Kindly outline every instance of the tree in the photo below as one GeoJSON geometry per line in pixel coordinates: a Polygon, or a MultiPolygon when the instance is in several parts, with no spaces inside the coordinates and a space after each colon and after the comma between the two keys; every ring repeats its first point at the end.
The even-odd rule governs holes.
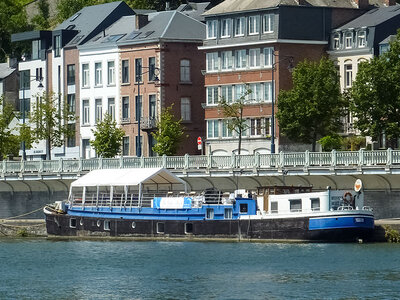
{"type": "Polygon", "coordinates": [[[152,149],[159,155],[166,155],[170,156],[176,154],[179,144],[182,140],[183,135],[184,133],[182,124],[181,126],[182,119],[176,120],[173,115],[172,110],[173,105],[163,109],[160,117],[157,123],[157,131],[152,133],[152,134],[156,141],[156,143],[152,149]]]}
{"type": "Polygon", "coordinates": [[[37,30],[42,30],[49,29],[50,25],[50,11],[49,4],[47,0],[39,0],[36,5],[38,9],[38,14],[32,18],[32,22],[37,30]]]}
{"type": "Polygon", "coordinates": [[[61,102],[58,96],[53,93],[48,93],[44,92],[41,96],[39,101],[34,105],[29,119],[32,126],[31,133],[35,141],[46,140],[46,159],[51,159],[51,149],[54,147],[58,147],[63,145],[65,139],[74,135],[75,131],[68,126],[68,122],[76,119],[74,112],[70,111],[66,102],[67,101],[61,102]]]}
{"type": "Polygon", "coordinates": [[[18,132],[17,128],[10,128],[12,122],[16,117],[13,106],[9,103],[4,100],[4,97],[0,97],[0,159],[4,159],[7,155],[11,154],[17,157],[20,146],[20,138],[17,134],[18,132]]]}
{"type": "Polygon", "coordinates": [[[390,43],[390,50],[386,53],[378,57],[375,57],[368,62],[364,62],[360,63],[357,75],[349,94],[350,109],[354,118],[354,126],[360,131],[363,136],[371,136],[374,140],[378,140],[379,136],[384,133],[390,145],[394,146],[397,140],[400,136],[400,87],[399,83],[400,73],[400,31],[395,40],[390,43]]]}
{"type": "Polygon", "coordinates": [[[91,131],[95,134],[94,135],[95,139],[90,141],[91,146],[95,149],[97,155],[106,158],[111,158],[116,156],[121,152],[121,148],[122,142],[125,132],[121,129],[116,126],[116,122],[113,120],[111,115],[105,113],[104,119],[96,125],[96,129],[91,131]]]}
{"type": "Polygon", "coordinates": [[[230,131],[236,132],[238,136],[238,154],[240,155],[241,151],[242,135],[243,133],[248,127],[246,120],[243,116],[243,112],[247,96],[252,92],[246,84],[246,89],[244,93],[237,99],[231,103],[227,102],[226,98],[221,98],[218,104],[219,108],[221,109],[223,114],[226,119],[227,127],[230,131]]]}
{"type": "Polygon", "coordinates": [[[317,141],[323,137],[338,132],[341,126],[340,117],[343,113],[344,106],[344,102],[340,92],[339,76],[332,61],[326,58],[322,58],[319,62],[313,62],[305,61],[298,64],[293,73],[293,89],[286,91],[280,91],[278,99],[278,109],[277,116],[281,133],[296,142],[312,144],[312,151],[315,151],[317,141]]]}

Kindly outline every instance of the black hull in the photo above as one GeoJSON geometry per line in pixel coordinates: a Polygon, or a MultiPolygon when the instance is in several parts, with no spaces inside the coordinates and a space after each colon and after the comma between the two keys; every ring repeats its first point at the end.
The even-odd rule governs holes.
{"type": "Polygon", "coordinates": [[[226,239],[242,241],[248,240],[253,241],[261,240],[270,241],[274,240],[301,241],[342,242],[355,242],[360,240],[367,241],[372,240],[373,229],[355,228],[320,230],[308,231],[309,218],[246,220],[221,220],[213,221],[209,220],[191,221],[165,220],[166,221],[151,220],[106,219],[108,229],[105,229],[104,219],[99,218],[81,217],[77,217],[66,214],[62,215],[47,214],[46,217],[46,225],[49,236],[72,237],[105,237],[167,239],[226,239]],[[71,228],[71,218],[74,220],[71,228]],[[159,222],[162,224],[161,231],[160,228],[159,222]]]}

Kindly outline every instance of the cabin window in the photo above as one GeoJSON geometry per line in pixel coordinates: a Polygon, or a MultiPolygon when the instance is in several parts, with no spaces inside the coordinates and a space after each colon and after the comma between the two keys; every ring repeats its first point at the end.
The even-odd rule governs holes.
{"type": "Polygon", "coordinates": [[[311,207],[312,211],[320,211],[320,198],[311,198],[311,207]]]}
{"type": "Polygon", "coordinates": [[[165,232],[165,224],[160,222],[161,223],[157,223],[157,233],[162,234],[165,232]]]}
{"type": "Polygon", "coordinates": [[[278,202],[274,201],[276,202],[271,202],[271,213],[278,213],[278,202]]]}
{"type": "Polygon", "coordinates": [[[214,209],[212,208],[207,208],[206,211],[206,219],[214,219],[214,209]]]}
{"type": "Polygon", "coordinates": [[[248,211],[248,204],[246,203],[242,204],[244,203],[240,204],[240,213],[247,213],[248,211]]]}
{"type": "Polygon", "coordinates": [[[77,224],[77,220],[75,218],[71,218],[70,221],[70,228],[76,228],[77,224]]]}
{"type": "Polygon", "coordinates": [[[300,212],[302,210],[301,199],[293,199],[289,200],[290,202],[290,212],[300,212]]]}
{"type": "Polygon", "coordinates": [[[104,223],[104,230],[105,230],[109,231],[110,229],[110,220],[105,220],[104,223]]]}
{"type": "Polygon", "coordinates": [[[191,223],[185,223],[185,234],[189,234],[193,233],[193,224],[191,223]]]}
{"type": "Polygon", "coordinates": [[[224,213],[224,219],[232,219],[232,208],[225,208],[224,213]]]}

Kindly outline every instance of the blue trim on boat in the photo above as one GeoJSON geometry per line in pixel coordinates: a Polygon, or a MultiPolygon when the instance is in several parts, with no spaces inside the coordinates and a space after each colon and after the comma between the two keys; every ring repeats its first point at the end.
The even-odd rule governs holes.
{"type": "Polygon", "coordinates": [[[309,230],[337,229],[344,228],[365,228],[374,229],[374,217],[369,215],[351,215],[349,216],[338,216],[315,218],[309,218],[309,230]]]}

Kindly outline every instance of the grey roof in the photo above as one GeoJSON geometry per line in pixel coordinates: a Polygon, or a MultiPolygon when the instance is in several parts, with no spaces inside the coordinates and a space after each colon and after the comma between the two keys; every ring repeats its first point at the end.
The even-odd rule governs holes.
{"type": "Polygon", "coordinates": [[[80,46],[80,49],[116,45],[142,44],[143,43],[156,42],[160,40],[195,40],[202,41],[205,37],[205,24],[204,24],[177,11],[164,11],[148,14],[149,23],[139,29],[135,29],[135,19],[138,16],[124,16],[104,31],[105,37],[102,33],[96,36],[84,45],[80,46]]]}
{"type": "Polygon", "coordinates": [[[183,13],[184,14],[193,18],[200,21],[204,21],[204,17],[203,14],[207,9],[207,8],[210,4],[210,2],[203,2],[197,3],[193,2],[189,2],[186,4],[181,4],[176,10],[183,13]]]}
{"type": "MultiPolygon", "coordinates": [[[[206,16],[220,14],[235,13],[233,12],[252,11],[262,9],[274,8],[280,6],[308,6],[325,7],[348,8],[356,8],[358,7],[354,0],[307,0],[303,1],[293,0],[225,0],[225,1],[214,7],[203,14],[206,16]],[[299,2],[303,4],[305,5],[300,5],[299,2]]],[[[370,0],[369,2],[370,6],[376,6],[381,7],[385,5],[383,0],[370,0]]]]}
{"type": "Polygon", "coordinates": [[[400,8],[399,4],[394,6],[384,7],[380,8],[376,8],[367,12],[359,17],[342,26],[338,28],[339,30],[344,29],[352,28],[369,27],[373,27],[386,21],[396,16],[400,15],[400,8]]]}
{"type": "MultiPolygon", "coordinates": [[[[120,5],[123,3],[126,4],[122,1],[117,1],[104,4],[98,5],[89,6],[85,7],[75,14],[56,27],[54,31],[58,30],[67,29],[76,30],[80,32],[76,35],[83,37],[78,41],[82,43],[87,35],[88,35],[100,25],[106,17],[120,5]]],[[[66,45],[71,45],[75,44],[76,39],[74,38],[66,45]]]]}
{"type": "Polygon", "coordinates": [[[14,68],[10,68],[8,64],[9,63],[0,63],[0,79],[3,79],[7,77],[13,73],[16,69],[14,68]]]}
{"type": "Polygon", "coordinates": [[[379,43],[380,45],[383,44],[390,44],[388,43],[396,39],[396,35],[391,35],[389,36],[383,40],[379,43]]]}

